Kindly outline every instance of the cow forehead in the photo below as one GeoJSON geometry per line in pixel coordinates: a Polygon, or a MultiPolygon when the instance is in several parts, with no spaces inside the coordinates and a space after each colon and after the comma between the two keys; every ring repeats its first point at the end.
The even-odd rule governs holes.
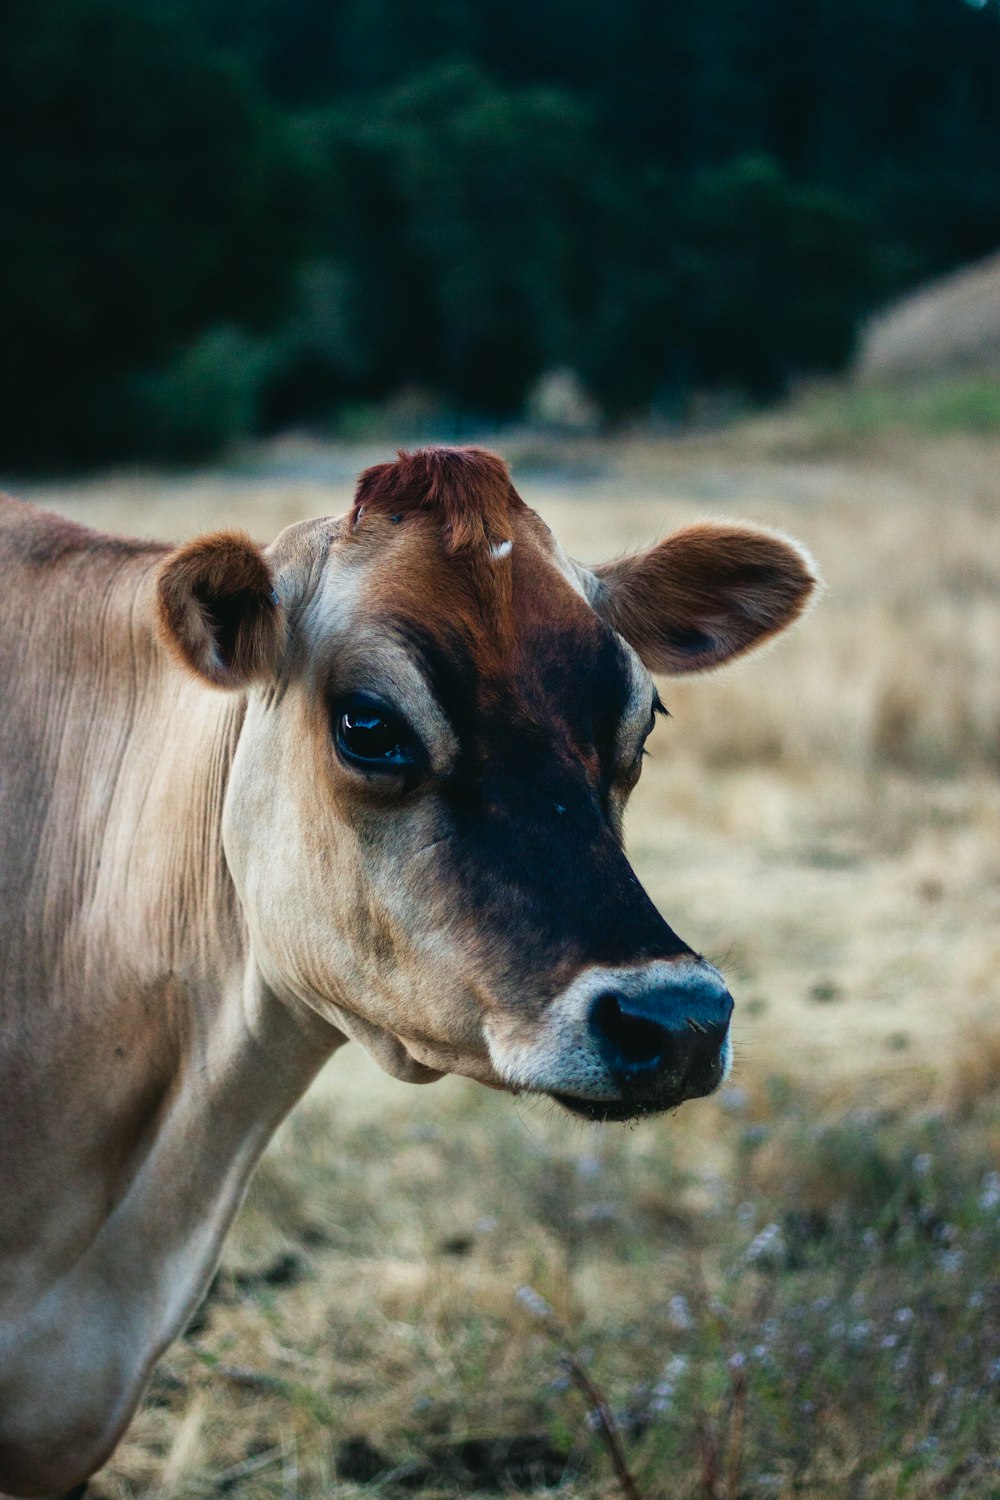
{"type": "Polygon", "coordinates": [[[541,520],[527,508],[512,521],[512,536],[477,552],[447,549],[431,517],[409,514],[398,521],[374,515],[353,531],[345,528],[331,552],[314,614],[314,628],[328,644],[334,671],[341,651],[367,658],[374,652],[391,681],[411,674],[398,660],[403,655],[448,714],[459,719],[514,714],[534,721],[556,715],[571,722],[584,738],[595,739],[589,722],[594,702],[605,705],[602,720],[648,715],[649,678],[631,648],[598,617],[587,601],[585,575],[566,556],[541,520]]]}

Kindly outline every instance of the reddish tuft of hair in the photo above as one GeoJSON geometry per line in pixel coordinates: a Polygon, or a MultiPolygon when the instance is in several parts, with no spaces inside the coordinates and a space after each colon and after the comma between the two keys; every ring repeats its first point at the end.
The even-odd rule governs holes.
{"type": "Polygon", "coordinates": [[[366,511],[394,516],[420,511],[434,515],[441,522],[447,549],[452,551],[510,540],[512,514],[526,508],[511,483],[508,467],[498,456],[477,447],[430,447],[410,453],[400,450],[396,461],[371,467],[360,475],[352,517],[356,525],[366,511]]]}

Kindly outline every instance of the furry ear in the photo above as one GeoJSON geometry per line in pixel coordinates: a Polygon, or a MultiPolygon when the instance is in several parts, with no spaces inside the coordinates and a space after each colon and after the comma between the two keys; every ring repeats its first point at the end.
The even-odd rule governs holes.
{"type": "Polygon", "coordinates": [[[221,532],[194,539],[163,562],[156,582],[160,634],[170,649],[191,669],[214,686],[239,690],[277,670],[285,639],[285,620],[267,563],[260,549],[244,533],[221,532]]]}
{"type": "Polygon", "coordinates": [[[749,527],[703,522],[677,532],[646,552],[594,568],[599,585],[593,603],[597,612],[632,645],[649,670],[670,675],[707,670],[758,646],[784,629],[800,615],[817,588],[818,579],[810,557],[791,540],[749,527]]]}

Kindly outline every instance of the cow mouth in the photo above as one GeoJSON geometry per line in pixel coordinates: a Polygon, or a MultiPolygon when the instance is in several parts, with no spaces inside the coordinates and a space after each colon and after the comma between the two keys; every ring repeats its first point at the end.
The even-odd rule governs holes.
{"type": "Polygon", "coordinates": [[[593,1123],[621,1123],[639,1120],[674,1110],[688,1100],[708,1095],[715,1091],[722,1077],[722,1068],[712,1069],[708,1076],[696,1080],[688,1078],[682,1088],[665,1093],[636,1095],[614,1099],[591,1099],[559,1092],[551,1092],[550,1097],[572,1114],[593,1123]]]}
{"type": "Polygon", "coordinates": [[[561,1093],[552,1093],[550,1097],[572,1114],[591,1123],[624,1123],[644,1118],[676,1108],[683,1101],[679,1099],[655,1100],[625,1100],[589,1099],[561,1093]]]}

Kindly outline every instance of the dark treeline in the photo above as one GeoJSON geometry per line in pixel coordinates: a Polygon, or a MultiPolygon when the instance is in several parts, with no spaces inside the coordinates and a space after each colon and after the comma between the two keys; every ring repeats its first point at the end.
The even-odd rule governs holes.
{"type": "Polygon", "coordinates": [[[466,413],[514,415],[540,372],[570,366],[609,420],[649,412],[680,413],[692,390],[722,385],[766,397],[800,374],[842,364],[864,309],[908,284],[1000,244],[1000,7],[997,0],[336,0],[6,0],[0,46],[0,322],[5,374],[0,460],[5,467],[99,462],[114,457],[197,455],[238,434],[329,418],[346,403],[376,401],[413,386],[466,413]]]}

